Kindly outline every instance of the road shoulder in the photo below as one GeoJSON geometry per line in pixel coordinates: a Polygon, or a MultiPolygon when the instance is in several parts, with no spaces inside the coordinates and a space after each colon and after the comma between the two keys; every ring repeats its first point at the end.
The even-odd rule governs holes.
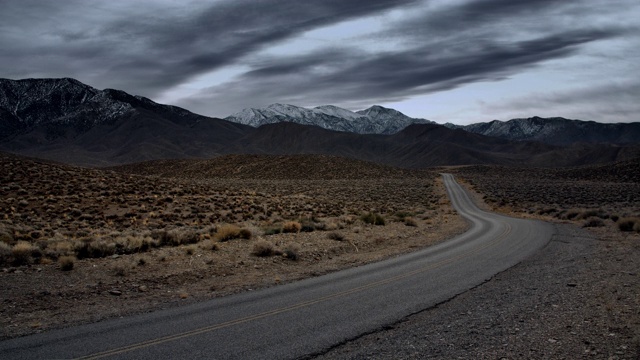
{"type": "Polygon", "coordinates": [[[410,317],[385,330],[369,334],[336,347],[317,359],[350,359],[373,358],[405,359],[424,358],[568,358],[582,357],[628,359],[636,359],[640,354],[640,289],[637,285],[640,267],[636,260],[640,254],[640,247],[636,242],[628,240],[600,240],[588,232],[573,225],[556,224],[557,232],[549,244],[530,258],[512,268],[497,275],[483,284],[443,304],[410,317]]]}

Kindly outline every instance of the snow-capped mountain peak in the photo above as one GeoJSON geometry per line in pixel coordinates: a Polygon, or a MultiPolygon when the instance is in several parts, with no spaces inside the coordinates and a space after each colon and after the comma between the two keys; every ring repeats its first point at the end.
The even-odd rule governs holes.
{"type": "Polygon", "coordinates": [[[263,108],[255,109],[245,109],[226,118],[226,120],[256,127],[268,124],[286,121],[300,124],[317,126],[331,130],[364,134],[392,134],[400,131],[411,124],[420,123],[433,123],[424,119],[417,119],[409,117],[396,110],[382,107],[377,105],[365,110],[355,112],[332,105],[325,105],[310,109],[293,105],[276,103],[263,108]]]}

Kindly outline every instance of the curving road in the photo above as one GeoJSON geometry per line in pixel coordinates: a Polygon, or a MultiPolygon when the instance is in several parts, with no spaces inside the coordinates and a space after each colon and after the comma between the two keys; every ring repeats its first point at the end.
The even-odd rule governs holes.
{"type": "Polygon", "coordinates": [[[0,342],[0,358],[13,359],[88,358],[151,359],[175,358],[202,359],[264,359],[309,357],[347,340],[389,325],[409,315],[429,308],[482,283],[497,273],[514,265],[545,245],[553,234],[553,226],[542,222],[516,219],[480,210],[450,174],[443,174],[447,191],[456,210],[471,223],[469,231],[448,241],[416,252],[380,262],[294,283],[217,299],[193,305],[54,331],[0,342]]]}

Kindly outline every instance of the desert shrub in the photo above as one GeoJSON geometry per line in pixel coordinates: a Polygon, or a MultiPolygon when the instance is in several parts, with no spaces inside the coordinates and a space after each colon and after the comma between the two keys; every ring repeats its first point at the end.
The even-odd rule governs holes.
{"type": "Polygon", "coordinates": [[[283,222],[282,229],[284,233],[297,233],[301,231],[302,225],[297,221],[288,221],[284,223],[283,222]]]}
{"type": "Polygon", "coordinates": [[[258,240],[254,245],[252,250],[252,254],[256,256],[263,257],[272,256],[274,253],[274,247],[270,242],[263,240],[258,240]]]}
{"type": "Polygon", "coordinates": [[[564,217],[565,219],[570,220],[574,219],[576,217],[581,214],[581,211],[574,209],[573,209],[565,212],[564,217]]]}
{"type": "Polygon", "coordinates": [[[4,243],[9,245],[13,245],[15,242],[15,240],[13,234],[9,231],[4,230],[0,230],[0,243],[4,243]]]}
{"type": "Polygon", "coordinates": [[[601,219],[597,217],[591,217],[587,219],[583,225],[583,227],[601,227],[605,226],[605,224],[602,219],[601,219]]]}
{"type": "Polygon", "coordinates": [[[283,256],[290,260],[297,261],[299,258],[300,247],[298,244],[292,243],[286,246],[283,252],[283,256]]]}
{"type": "Polygon", "coordinates": [[[210,240],[207,240],[200,242],[199,245],[202,249],[207,250],[214,251],[218,250],[219,247],[218,244],[210,240]]]}
{"type": "Polygon", "coordinates": [[[0,242],[0,264],[2,264],[6,262],[10,256],[12,252],[12,248],[9,244],[2,242],[0,242]]]}
{"type": "Polygon", "coordinates": [[[69,271],[73,269],[74,267],[76,258],[73,256],[63,256],[58,259],[58,262],[62,271],[69,271]]]}
{"type": "Polygon", "coordinates": [[[264,230],[264,235],[274,235],[282,233],[282,227],[278,226],[274,227],[271,227],[264,230]]]}
{"type": "Polygon", "coordinates": [[[604,219],[610,217],[601,210],[591,209],[588,210],[582,211],[581,213],[576,216],[576,220],[587,219],[594,217],[596,217],[604,219]]]}
{"type": "Polygon", "coordinates": [[[250,229],[242,228],[239,232],[239,237],[243,239],[249,240],[252,238],[253,234],[250,229]]]}
{"type": "Polygon", "coordinates": [[[12,247],[12,254],[14,261],[15,265],[22,265],[29,264],[32,259],[32,252],[36,249],[31,243],[24,241],[20,241],[12,247]]]}
{"type": "Polygon", "coordinates": [[[405,220],[405,218],[414,216],[414,214],[410,212],[404,211],[399,211],[394,214],[398,220],[403,221],[405,220]]]}
{"type": "Polygon", "coordinates": [[[231,240],[239,238],[241,229],[237,225],[228,224],[227,225],[223,225],[219,227],[214,237],[217,241],[222,242],[231,240]]]}
{"type": "Polygon", "coordinates": [[[634,228],[637,222],[639,222],[639,219],[635,218],[621,218],[623,219],[619,219],[617,223],[619,230],[625,232],[629,232],[634,231],[634,228]]]}
{"type": "Polygon", "coordinates": [[[312,232],[316,230],[316,223],[310,220],[303,220],[301,223],[301,232],[312,232]]]}
{"type": "Polygon", "coordinates": [[[321,230],[325,230],[330,231],[336,230],[340,227],[339,226],[335,221],[331,221],[329,222],[324,224],[324,228],[321,230]]]}
{"type": "Polygon", "coordinates": [[[182,244],[192,244],[197,243],[200,239],[199,235],[195,230],[189,229],[185,229],[180,233],[181,243],[182,244]]]}
{"type": "Polygon", "coordinates": [[[361,220],[366,223],[368,224],[379,225],[384,226],[386,223],[384,218],[379,214],[371,212],[364,214],[361,216],[361,220]]]}
{"type": "Polygon", "coordinates": [[[161,245],[166,245],[177,246],[183,244],[190,244],[198,242],[199,236],[197,232],[193,230],[189,229],[172,229],[174,230],[165,231],[162,235],[160,241],[161,245]]]}
{"type": "Polygon", "coordinates": [[[195,252],[197,248],[197,246],[195,245],[190,245],[185,247],[185,251],[187,255],[193,255],[195,252]]]}
{"type": "Polygon", "coordinates": [[[340,241],[344,241],[345,240],[345,236],[343,234],[336,232],[332,232],[328,234],[328,238],[332,240],[340,241]]]}
{"type": "Polygon", "coordinates": [[[418,222],[413,218],[412,217],[408,217],[404,219],[404,224],[407,226],[417,227],[418,226],[418,222]]]}
{"type": "Polygon", "coordinates": [[[542,215],[548,215],[557,212],[557,209],[551,207],[547,208],[539,209],[537,212],[537,214],[542,215]]]}
{"type": "Polygon", "coordinates": [[[88,244],[88,257],[99,258],[109,256],[115,254],[116,250],[116,244],[105,240],[98,240],[92,242],[88,244]]]}

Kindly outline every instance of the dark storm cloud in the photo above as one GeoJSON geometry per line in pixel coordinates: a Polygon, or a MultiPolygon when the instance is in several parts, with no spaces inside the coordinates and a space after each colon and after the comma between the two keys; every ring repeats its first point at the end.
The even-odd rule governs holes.
{"type": "Polygon", "coordinates": [[[0,37],[0,46],[9,51],[0,56],[0,66],[11,68],[3,72],[13,77],[22,77],[40,73],[63,74],[89,80],[94,84],[121,88],[149,96],[186,81],[191,77],[234,63],[240,58],[264,47],[322,26],[376,13],[413,2],[409,0],[337,1],[314,0],[226,1],[207,6],[195,2],[201,8],[175,14],[160,7],[147,4],[150,8],[143,12],[139,11],[140,3],[117,3],[118,8],[92,9],[93,5],[87,2],[37,2],[16,0],[7,2],[0,16],[2,29],[7,36],[0,37]],[[30,39],[22,38],[17,34],[29,26],[30,39]],[[46,57],[46,61],[25,58],[36,54],[46,57]],[[88,16],[93,11],[98,12],[94,19],[88,16]],[[71,23],[69,27],[64,26],[65,20],[71,23]]]}
{"type": "Polygon", "coordinates": [[[600,86],[591,86],[575,90],[570,92],[560,91],[533,92],[524,97],[514,99],[498,105],[488,106],[488,113],[503,113],[513,109],[542,116],[558,116],[552,113],[556,108],[561,107],[567,104],[572,104],[571,111],[563,116],[587,120],[610,122],[625,122],[631,119],[636,121],[640,120],[640,104],[637,100],[640,93],[640,79],[632,79],[621,83],[613,82],[600,86]],[[545,109],[552,109],[547,113],[545,109]]]}
{"type": "Polygon", "coordinates": [[[475,42],[473,46],[450,49],[442,44],[426,43],[421,47],[389,53],[369,54],[357,50],[341,49],[327,49],[309,54],[302,57],[270,58],[254,64],[254,69],[244,74],[236,81],[215,87],[195,98],[183,101],[183,105],[198,107],[198,101],[233,104],[235,98],[258,100],[263,99],[263,104],[279,101],[302,104],[312,98],[313,102],[304,105],[331,103],[352,104],[351,108],[366,104],[372,98],[380,102],[398,101],[413,95],[451,89],[474,82],[501,80],[524,69],[533,67],[547,60],[560,59],[576,54],[584,44],[623,35],[626,30],[613,28],[605,30],[583,30],[549,35],[530,40],[507,43],[485,40],[475,42]]]}

